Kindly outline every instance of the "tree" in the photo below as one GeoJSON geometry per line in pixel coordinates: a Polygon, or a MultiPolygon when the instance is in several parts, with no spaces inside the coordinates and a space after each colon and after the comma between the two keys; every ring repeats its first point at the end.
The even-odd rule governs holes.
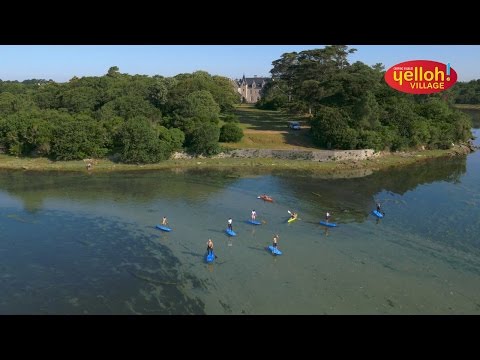
{"type": "Polygon", "coordinates": [[[290,98],[287,94],[288,89],[286,83],[280,80],[278,81],[270,81],[265,84],[261,91],[261,99],[257,102],[255,106],[260,109],[269,110],[278,110],[282,108],[285,108],[290,99],[290,98]]]}
{"type": "Polygon", "coordinates": [[[159,135],[147,118],[143,117],[135,117],[127,120],[122,127],[119,136],[122,149],[121,152],[121,161],[128,163],[155,163],[162,160],[167,159],[170,153],[171,149],[166,142],[159,139],[159,135]]]}
{"type": "Polygon", "coordinates": [[[317,108],[323,105],[332,105],[328,102],[328,98],[336,95],[342,89],[341,82],[342,76],[349,67],[348,59],[348,55],[356,51],[355,49],[348,49],[348,46],[339,45],[328,46],[323,49],[306,50],[299,53],[294,52],[283,54],[281,58],[272,63],[273,67],[271,71],[273,80],[285,82],[288,91],[286,92],[294,98],[295,105],[290,105],[290,107],[302,109],[306,108],[310,114],[314,114],[317,108]]]}
{"type": "Polygon", "coordinates": [[[211,121],[218,122],[219,112],[220,114],[220,109],[219,105],[215,101],[211,93],[205,90],[201,90],[199,91],[195,91],[187,95],[183,101],[180,104],[179,108],[177,109],[177,113],[185,118],[192,118],[203,121],[211,121]]]}
{"type": "Polygon", "coordinates": [[[60,95],[62,91],[65,86],[52,82],[39,87],[33,94],[33,98],[35,102],[40,109],[57,109],[61,107],[61,99],[60,95]]]}
{"type": "Polygon", "coordinates": [[[380,121],[381,111],[379,104],[378,104],[374,95],[371,91],[366,91],[358,100],[354,106],[353,111],[354,116],[357,122],[355,127],[357,128],[369,130],[374,130],[381,125],[380,121]]]}
{"type": "Polygon", "coordinates": [[[68,89],[62,92],[61,99],[61,106],[67,109],[72,113],[77,113],[86,112],[91,114],[96,108],[99,103],[100,103],[98,93],[94,88],[82,86],[80,87],[75,86],[68,89]]]}
{"type": "Polygon", "coordinates": [[[5,115],[14,113],[20,111],[32,111],[37,108],[34,102],[29,95],[25,94],[13,94],[8,92],[0,93],[0,115],[4,114],[5,115]]]}
{"type": "Polygon", "coordinates": [[[53,130],[51,153],[52,157],[57,160],[71,160],[82,159],[88,157],[96,157],[100,158],[106,155],[108,151],[105,145],[106,139],[105,128],[99,123],[87,115],[77,114],[66,121],[62,122],[60,126],[57,125],[53,130]]]}
{"type": "Polygon", "coordinates": [[[171,152],[181,150],[185,139],[185,135],[180,129],[174,128],[168,129],[163,126],[158,126],[158,136],[160,141],[163,141],[169,145],[171,152]]]}
{"type": "Polygon", "coordinates": [[[322,147],[340,149],[354,149],[358,142],[356,129],[350,128],[348,124],[350,120],[348,114],[341,110],[329,107],[321,107],[318,111],[316,117],[311,122],[311,132],[315,143],[322,147]]]}
{"type": "Polygon", "coordinates": [[[219,152],[219,147],[218,142],[219,140],[220,130],[216,124],[209,122],[205,123],[197,123],[195,127],[190,134],[187,134],[187,142],[188,150],[194,154],[203,155],[213,155],[219,152]]]}
{"type": "Polygon", "coordinates": [[[219,76],[212,76],[208,73],[204,71],[198,71],[191,74],[180,74],[174,77],[176,84],[171,90],[168,95],[168,101],[167,106],[168,112],[172,112],[180,106],[179,104],[190,94],[197,91],[207,91],[210,93],[222,112],[227,112],[232,111],[235,104],[239,103],[240,99],[240,95],[237,93],[233,83],[227,78],[219,76]]]}
{"type": "Polygon", "coordinates": [[[142,116],[150,119],[153,121],[160,121],[161,117],[161,112],[146,100],[138,96],[121,96],[103,105],[99,112],[99,117],[102,119],[106,119],[113,116],[119,116],[125,119],[142,116]]]}
{"type": "Polygon", "coordinates": [[[113,67],[110,67],[107,73],[107,76],[112,77],[117,77],[119,74],[119,67],[115,66],[111,66],[113,67]]]}
{"type": "Polygon", "coordinates": [[[223,125],[220,130],[220,134],[219,141],[224,142],[239,142],[243,137],[244,136],[243,131],[236,123],[230,122],[223,125]]]}

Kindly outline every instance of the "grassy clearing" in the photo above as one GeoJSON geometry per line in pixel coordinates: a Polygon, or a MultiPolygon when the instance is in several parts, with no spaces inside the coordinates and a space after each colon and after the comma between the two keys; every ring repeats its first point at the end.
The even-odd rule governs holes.
{"type": "Polygon", "coordinates": [[[291,131],[290,132],[286,131],[281,132],[279,131],[265,131],[257,130],[259,131],[244,130],[244,136],[240,142],[234,143],[221,143],[225,148],[243,149],[258,148],[256,149],[291,150],[295,149],[300,150],[320,150],[315,148],[309,137],[306,129],[291,131]]]}
{"type": "Polygon", "coordinates": [[[242,104],[236,108],[235,114],[238,116],[242,128],[252,130],[281,131],[287,130],[287,121],[299,121],[303,127],[306,125],[306,118],[297,117],[283,113],[284,112],[276,111],[262,110],[255,108],[253,104],[242,104]]]}
{"type": "Polygon", "coordinates": [[[222,145],[229,148],[243,149],[248,148],[271,149],[283,149],[287,150],[298,149],[315,149],[308,133],[309,132],[308,119],[289,115],[278,111],[258,110],[251,104],[243,104],[236,108],[236,114],[240,120],[240,125],[244,131],[244,136],[242,140],[236,143],[223,143],[222,145]],[[302,127],[302,130],[292,130],[288,128],[288,121],[299,121],[302,127]]]}

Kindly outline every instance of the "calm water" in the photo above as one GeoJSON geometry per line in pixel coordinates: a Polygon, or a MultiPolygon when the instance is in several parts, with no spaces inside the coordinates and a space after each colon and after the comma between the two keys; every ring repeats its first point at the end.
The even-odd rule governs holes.
{"type": "Polygon", "coordinates": [[[292,173],[244,174],[233,172],[191,171],[100,174],[41,174],[25,172],[0,172],[0,314],[480,314],[480,152],[465,157],[433,161],[400,170],[395,169],[359,178],[329,180],[309,175],[292,173]],[[204,264],[203,257],[209,236],[213,239],[218,259],[212,264],[204,264]],[[264,249],[271,241],[273,232],[280,234],[279,248],[285,253],[275,258],[264,249]],[[318,223],[328,209],[340,227],[326,230],[318,223]],[[386,217],[378,221],[368,214],[375,206],[375,199],[382,200],[386,217]],[[153,227],[166,215],[174,232],[163,233],[153,227]],[[245,223],[253,207],[264,224],[256,227],[245,223]],[[238,236],[229,239],[223,231],[231,215],[238,236]],[[299,221],[286,224],[289,209],[299,212],[299,221]],[[266,192],[277,201],[267,204],[255,197],[266,192]]]}

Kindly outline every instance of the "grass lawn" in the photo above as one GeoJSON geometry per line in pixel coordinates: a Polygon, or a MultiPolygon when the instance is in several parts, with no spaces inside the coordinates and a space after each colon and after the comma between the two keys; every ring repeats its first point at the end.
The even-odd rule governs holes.
{"type": "Polygon", "coordinates": [[[316,149],[310,139],[309,132],[308,118],[297,117],[283,113],[279,111],[260,110],[255,108],[252,104],[242,104],[236,108],[235,113],[239,119],[240,125],[244,132],[244,137],[239,143],[221,143],[225,147],[241,149],[246,148],[273,149],[284,149],[288,150],[297,149],[316,149]],[[299,121],[302,128],[301,130],[293,130],[288,128],[288,121],[299,121]]]}

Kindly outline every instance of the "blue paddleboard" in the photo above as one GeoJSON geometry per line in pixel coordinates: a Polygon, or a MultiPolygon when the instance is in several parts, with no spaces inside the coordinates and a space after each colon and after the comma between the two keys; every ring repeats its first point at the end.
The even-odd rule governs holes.
{"type": "Polygon", "coordinates": [[[320,221],[320,224],[325,226],[332,227],[337,227],[337,224],[336,223],[332,223],[328,222],[328,223],[324,221],[320,221]]]}
{"type": "Polygon", "coordinates": [[[250,220],[252,219],[248,220],[247,219],[247,223],[249,223],[255,225],[261,225],[261,222],[260,222],[256,220],[250,220]]]}
{"type": "Polygon", "coordinates": [[[207,253],[205,256],[205,261],[208,263],[212,263],[215,259],[215,255],[212,250],[212,252],[211,253],[207,253]]]}
{"type": "Polygon", "coordinates": [[[277,255],[282,255],[282,252],[276,248],[275,248],[271,245],[267,248],[272,254],[277,255]]]}
{"type": "Polygon", "coordinates": [[[373,209],[372,214],[378,217],[379,218],[383,218],[384,216],[384,215],[376,210],[374,210],[373,209]]]}
{"type": "Polygon", "coordinates": [[[163,225],[156,225],[156,228],[160,229],[160,230],[169,232],[173,230],[172,229],[163,225]]]}
{"type": "Polygon", "coordinates": [[[228,235],[232,236],[236,236],[236,233],[234,231],[227,228],[226,230],[225,230],[228,235]]]}

